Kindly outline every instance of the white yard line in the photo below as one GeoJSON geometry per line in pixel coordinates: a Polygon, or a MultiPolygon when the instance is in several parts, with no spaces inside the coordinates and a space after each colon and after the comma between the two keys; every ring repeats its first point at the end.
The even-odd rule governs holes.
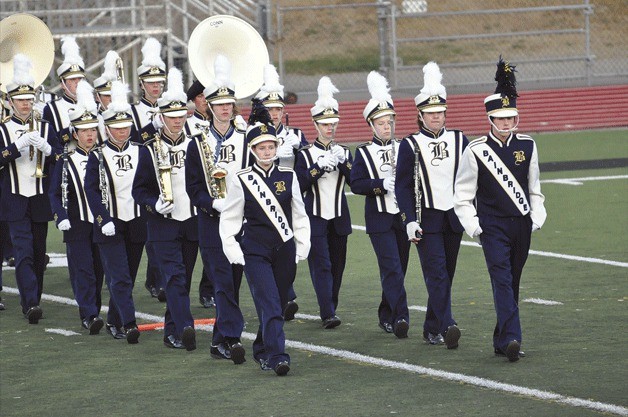
{"type": "Polygon", "coordinates": [[[47,328],[46,327],[45,332],[63,335],[64,336],[72,336],[79,335],[79,336],[82,334],[73,331],[64,329],[56,328],[47,328]]]}
{"type": "MultiPolygon", "coordinates": [[[[286,347],[317,353],[361,363],[368,364],[411,373],[428,376],[442,380],[451,381],[507,393],[511,393],[520,396],[554,402],[574,407],[579,407],[628,417],[628,408],[616,405],[563,395],[549,391],[545,391],[462,374],[436,369],[364,355],[359,353],[291,340],[286,340],[286,347]]],[[[42,300],[76,306],[76,302],[72,299],[46,294],[42,294],[42,300]]],[[[163,317],[137,312],[136,317],[155,322],[161,322],[163,317]]],[[[243,331],[242,338],[252,341],[256,338],[256,334],[243,331]]],[[[3,292],[18,295],[17,288],[4,287],[3,292]]]]}
{"type": "Polygon", "coordinates": [[[554,179],[540,180],[541,183],[549,183],[569,185],[581,185],[587,181],[604,181],[609,180],[628,179],[628,175],[619,175],[615,176],[609,176],[587,177],[574,178],[554,179]]]}
{"type": "Polygon", "coordinates": [[[532,303],[536,304],[552,306],[557,305],[563,305],[563,303],[558,301],[548,300],[537,298],[527,298],[521,301],[523,302],[532,303]]]}

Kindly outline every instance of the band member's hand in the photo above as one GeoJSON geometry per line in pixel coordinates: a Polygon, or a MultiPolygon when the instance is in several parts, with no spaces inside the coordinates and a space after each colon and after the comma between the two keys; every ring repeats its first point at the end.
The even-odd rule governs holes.
{"type": "Polygon", "coordinates": [[[212,203],[212,208],[220,213],[222,213],[226,205],[225,203],[225,199],[223,198],[219,199],[214,199],[212,203]]]}
{"type": "Polygon", "coordinates": [[[42,152],[45,156],[49,156],[51,154],[52,148],[44,138],[38,135],[37,137],[32,140],[34,141],[33,146],[35,147],[42,152]]]}
{"type": "Polygon", "coordinates": [[[289,158],[294,157],[294,153],[293,149],[294,149],[290,144],[286,143],[282,144],[277,150],[276,156],[279,158],[289,158]]]}
{"type": "Polygon", "coordinates": [[[101,230],[104,235],[107,236],[114,236],[115,234],[115,224],[111,221],[103,225],[101,230]]]}
{"type": "Polygon", "coordinates": [[[534,232],[538,230],[540,230],[540,226],[539,226],[534,223],[532,223],[532,226],[531,231],[534,232]]]}
{"type": "Polygon", "coordinates": [[[327,171],[332,171],[337,164],[337,160],[334,155],[330,152],[327,152],[323,157],[319,158],[317,162],[320,168],[327,171]]]}
{"type": "Polygon", "coordinates": [[[240,130],[246,130],[247,128],[247,124],[243,117],[241,115],[237,115],[234,120],[234,123],[236,127],[240,130]]]}
{"type": "Polygon", "coordinates": [[[28,151],[28,147],[31,145],[30,141],[30,137],[28,134],[24,134],[15,140],[15,144],[17,148],[20,153],[25,153],[23,152],[28,151]]]}
{"type": "Polygon", "coordinates": [[[297,264],[301,261],[303,261],[307,259],[307,257],[304,257],[298,254],[296,254],[296,256],[295,263],[297,264]]]}
{"type": "Polygon", "coordinates": [[[156,203],[155,204],[155,210],[160,214],[167,214],[171,213],[174,209],[174,204],[171,202],[165,202],[161,196],[160,196],[156,203]]]}
{"type": "Polygon", "coordinates": [[[71,229],[71,224],[69,220],[70,219],[65,219],[61,221],[60,221],[57,227],[58,227],[58,230],[63,231],[67,231],[71,229]]]}
{"type": "Polygon", "coordinates": [[[385,190],[390,192],[394,192],[395,188],[395,177],[393,176],[388,177],[384,178],[383,182],[383,186],[385,190]]]}
{"type": "Polygon", "coordinates": [[[301,144],[299,139],[297,135],[291,131],[285,136],[284,140],[284,144],[288,144],[289,145],[293,148],[297,149],[299,148],[301,144]]]}
{"type": "Polygon", "coordinates": [[[245,264],[245,259],[243,255],[242,257],[240,257],[233,262],[233,264],[237,265],[241,265],[244,266],[245,264]]]}
{"type": "Polygon", "coordinates": [[[483,231],[481,227],[478,226],[478,227],[474,232],[472,236],[472,237],[477,243],[481,245],[481,240],[480,235],[481,235],[483,231]]]}
{"type": "Polygon", "coordinates": [[[421,240],[423,232],[418,222],[411,222],[406,225],[406,229],[409,242],[410,241],[413,243],[418,243],[420,239],[421,240]]]}
{"type": "Polygon", "coordinates": [[[164,123],[161,115],[156,113],[152,119],[152,124],[155,130],[159,131],[160,130],[164,127],[164,123]]]}
{"type": "Polygon", "coordinates": [[[339,146],[332,146],[331,150],[332,154],[337,158],[338,163],[344,163],[346,159],[345,151],[343,147],[339,146]]]}

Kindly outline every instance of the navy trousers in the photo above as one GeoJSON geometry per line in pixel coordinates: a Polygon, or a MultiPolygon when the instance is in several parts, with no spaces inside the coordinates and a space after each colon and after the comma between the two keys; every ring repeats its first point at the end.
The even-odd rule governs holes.
{"type": "Polygon", "coordinates": [[[495,308],[497,316],[497,323],[494,331],[493,342],[494,347],[505,351],[508,344],[511,340],[516,340],[522,343],[522,335],[518,308],[520,279],[528,254],[530,246],[532,221],[529,216],[521,217],[509,217],[503,218],[491,216],[480,216],[480,222],[483,232],[480,236],[487,266],[491,280],[495,308]]]}
{"type": "Polygon", "coordinates": [[[129,268],[129,264],[125,242],[122,240],[115,240],[98,244],[102,262],[105,273],[105,278],[110,294],[110,305],[107,322],[118,327],[129,325],[135,322],[135,310],[132,296],[133,286],[133,282],[129,268]]]}
{"type": "Polygon", "coordinates": [[[96,263],[100,264],[100,258],[97,247],[90,239],[84,240],[73,240],[66,242],[66,249],[68,264],[69,275],[71,281],[75,299],[79,307],[79,313],[81,320],[88,319],[99,315],[100,311],[101,290],[103,281],[100,273],[100,279],[97,278],[96,267],[96,263]]]}

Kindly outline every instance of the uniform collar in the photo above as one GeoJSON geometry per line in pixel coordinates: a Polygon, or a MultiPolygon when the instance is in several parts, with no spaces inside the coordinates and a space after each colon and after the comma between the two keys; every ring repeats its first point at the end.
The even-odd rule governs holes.
{"type": "Polygon", "coordinates": [[[117,152],[121,152],[125,150],[129,147],[130,140],[127,137],[127,140],[120,147],[113,143],[112,141],[108,140],[105,142],[106,146],[113,150],[117,152]]]}
{"type": "Polygon", "coordinates": [[[184,131],[180,133],[180,134],[176,140],[173,140],[165,135],[164,131],[160,133],[160,138],[171,146],[176,146],[180,144],[184,141],[185,135],[184,131]]]}
{"type": "Polygon", "coordinates": [[[64,93],[62,97],[63,100],[72,104],[76,104],[77,103],[76,99],[72,98],[65,93],[64,93]]]}
{"type": "Polygon", "coordinates": [[[511,132],[508,138],[505,142],[502,142],[499,138],[494,135],[492,131],[490,131],[488,135],[488,137],[492,139],[494,141],[501,147],[509,146],[514,136],[515,135],[511,132]]]}
{"type": "Polygon", "coordinates": [[[284,130],[287,131],[287,128],[280,122],[276,129],[276,134],[278,135],[284,131],[284,130]]]}
{"type": "Polygon", "coordinates": [[[93,150],[96,145],[93,146],[89,151],[83,148],[77,143],[77,147],[75,149],[76,153],[86,156],[93,150]]]}
{"type": "Polygon", "coordinates": [[[261,166],[260,167],[256,161],[251,168],[256,171],[259,175],[265,178],[266,178],[270,177],[276,168],[276,164],[271,164],[270,168],[266,172],[261,166]]]}
{"type": "Polygon", "coordinates": [[[445,127],[441,128],[438,132],[433,132],[425,127],[421,127],[420,132],[421,133],[426,136],[430,138],[434,138],[435,139],[441,136],[446,132],[446,128],[445,127]]]}
{"type": "Polygon", "coordinates": [[[391,139],[383,140],[375,136],[373,136],[372,143],[381,146],[386,146],[390,145],[391,141],[391,139]]]}
{"type": "Polygon", "coordinates": [[[29,115],[24,121],[15,114],[12,114],[11,119],[14,122],[21,125],[25,125],[29,123],[30,117],[29,115]]]}
{"type": "Polygon", "coordinates": [[[224,140],[228,139],[233,133],[235,130],[233,124],[230,124],[228,129],[226,133],[223,135],[218,131],[214,125],[213,120],[210,125],[210,129],[213,134],[216,138],[221,138],[224,140]]]}
{"type": "Polygon", "coordinates": [[[325,150],[330,150],[333,145],[333,142],[330,142],[326,145],[321,142],[318,137],[317,137],[314,143],[314,146],[320,149],[325,150]]]}
{"type": "Polygon", "coordinates": [[[202,114],[197,110],[196,109],[192,115],[202,120],[207,120],[207,117],[202,114]]]}
{"type": "Polygon", "coordinates": [[[149,101],[144,97],[143,96],[140,100],[140,103],[142,103],[149,107],[156,108],[154,107],[158,107],[157,102],[157,101],[154,103],[152,103],[149,101]]]}

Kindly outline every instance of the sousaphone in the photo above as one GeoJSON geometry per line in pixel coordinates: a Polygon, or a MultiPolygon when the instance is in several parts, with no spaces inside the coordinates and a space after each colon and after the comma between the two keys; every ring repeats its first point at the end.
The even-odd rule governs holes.
{"type": "Polygon", "coordinates": [[[33,65],[31,74],[35,81],[35,87],[41,85],[47,78],[53,65],[55,52],[54,40],[50,31],[46,24],[36,16],[21,13],[12,15],[0,21],[0,89],[6,93],[6,85],[13,80],[13,58],[17,53],[21,53],[29,57],[33,65]]]}
{"type": "Polygon", "coordinates": [[[242,99],[248,97],[256,93],[263,84],[263,66],[269,63],[269,54],[263,39],[254,27],[243,20],[229,15],[216,15],[208,18],[199,23],[193,31],[188,42],[188,55],[191,68],[196,78],[205,86],[210,86],[214,78],[214,62],[217,55],[221,54],[228,58],[231,65],[231,78],[235,85],[235,98],[242,99]]]}

